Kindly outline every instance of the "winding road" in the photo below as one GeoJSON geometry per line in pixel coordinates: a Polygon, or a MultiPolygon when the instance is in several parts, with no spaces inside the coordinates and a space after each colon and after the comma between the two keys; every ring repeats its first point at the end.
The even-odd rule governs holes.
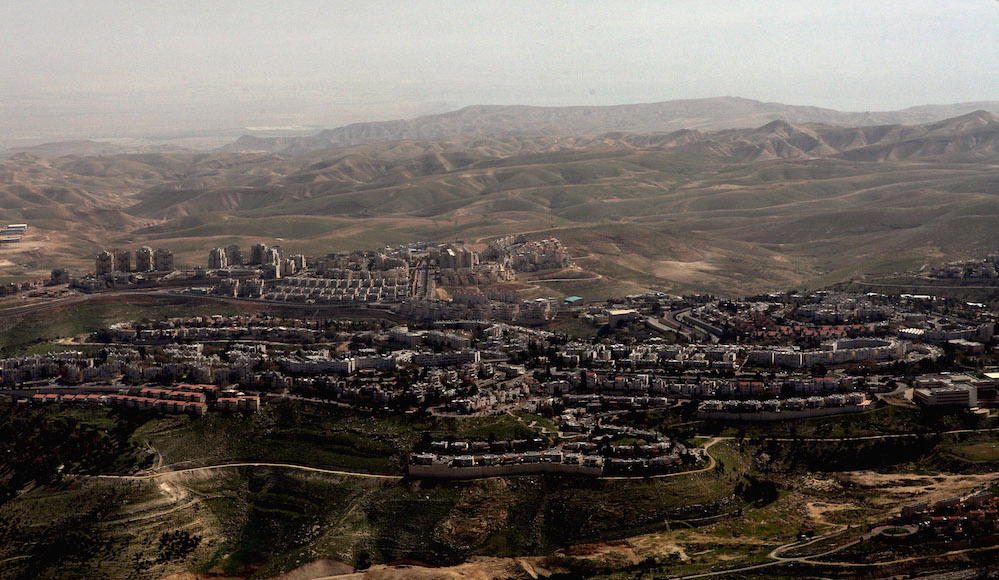
{"type": "Polygon", "coordinates": [[[388,480],[401,480],[404,476],[394,475],[378,474],[329,469],[305,466],[293,464],[261,462],[234,462],[208,466],[194,467],[165,471],[150,474],[134,475],[91,475],[86,477],[125,480],[149,480],[187,473],[239,467],[266,467],[290,469],[327,474],[362,478],[388,480]]]}
{"type": "MultiPolygon", "coordinates": [[[[979,550],[995,549],[995,547],[971,548],[939,554],[901,558],[885,562],[863,563],[840,561],[818,561],[817,559],[831,555],[853,546],[872,535],[868,533],[860,539],[851,541],[816,554],[789,557],[782,554],[794,549],[806,547],[835,537],[847,531],[848,527],[841,524],[835,531],[804,541],[799,540],[778,546],[767,554],[768,561],[741,567],[672,577],[681,580],[736,574],[792,563],[851,568],[884,566],[959,554],[979,550]]],[[[403,476],[360,472],[313,467],[295,464],[264,462],[233,462],[221,464],[169,470],[146,474],[126,475],[91,475],[83,477],[118,480],[154,480],[183,474],[241,467],[264,467],[295,470],[332,475],[389,481],[401,481],[403,476]]],[[[709,461],[705,467],[687,471],[643,477],[599,477],[605,480],[619,480],[674,477],[707,472],[715,468],[718,461],[707,451],[718,442],[736,439],[736,437],[710,437],[704,447],[709,461]]],[[[816,439],[812,440],[841,441],[874,439],[884,437],[911,437],[923,434],[893,434],[895,435],[816,439]]],[[[947,431],[943,433],[968,433],[999,430],[993,429],[947,431]]],[[[801,441],[804,439],[774,438],[778,441],[801,441]]]]}

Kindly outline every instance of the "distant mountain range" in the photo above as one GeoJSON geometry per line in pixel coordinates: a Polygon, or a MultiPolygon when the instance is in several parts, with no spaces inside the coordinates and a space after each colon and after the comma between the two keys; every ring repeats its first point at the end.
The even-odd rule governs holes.
{"type": "MultiPolygon", "coordinates": [[[[936,260],[969,257],[996,251],[999,241],[999,116],[982,108],[930,122],[851,126],[831,123],[851,115],[917,117],[943,113],[944,107],[893,113],[846,114],[820,110],[826,120],[765,120],[748,128],[711,129],[707,112],[695,118],[702,128],[657,130],[678,120],[656,118],[649,104],[645,123],[596,132],[613,124],[606,118],[587,120],[580,110],[556,109],[592,134],[459,135],[431,138],[386,140],[340,147],[282,137],[277,151],[169,151],[116,154],[89,142],[50,144],[0,160],[0,206],[8,223],[29,222],[33,234],[4,257],[23,270],[69,265],[89,268],[99,247],[148,245],[172,247],[180,264],[201,264],[209,247],[231,244],[276,243],[289,250],[317,256],[335,249],[372,247],[416,240],[476,240],[516,232],[558,234],[601,277],[588,286],[554,286],[553,291],[618,294],[649,289],[749,292],[816,281],[837,282],[864,272],[888,271],[936,260]],[[46,156],[75,149],[89,155],[46,156]]],[[[734,102],[747,122],[765,105],[748,100],[700,100],[704,110],[734,102]]],[[[510,120],[509,131],[528,130],[530,123],[510,120]]],[[[479,123],[480,132],[503,124],[479,123]]],[[[457,116],[475,117],[470,108],[457,116]]]]}
{"type": "Polygon", "coordinates": [[[842,112],[830,109],[770,103],[735,97],[667,101],[658,103],[605,106],[545,107],[521,106],[473,106],[447,113],[395,121],[359,123],[322,131],[312,136],[286,137],[263,137],[246,135],[220,149],[229,152],[263,151],[291,155],[322,149],[376,142],[409,139],[436,139],[456,136],[497,137],[534,135],[559,136],[593,136],[611,132],[661,133],[685,129],[705,131],[759,127],[777,119],[793,124],[818,123],[839,126],[916,125],[930,123],[980,110],[999,113],[999,101],[922,106],[887,112],[842,112]]]}
{"type": "Polygon", "coordinates": [[[713,132],[683,130],[661,134],[609,133],[600,137],[607,143],[620,142],[639,148],[673,149],[743,161],[778,159],[837,158],[856,161],[893,161],[913,159],[923,160],[972,161],[996,158],[999,154],[999,116],[984,110],[979,110],[958,117],[921,125],[887,125],[844,127],[816,124],[792,124],[780,119],[754,129],[735,129],[713,132]]]}
{"type": "Polygon", "coordinates": [[[555,136],[460,137],[391,141],[317,150],[292,156],[267,152],[199,152],[168,151],[140,154],[116,154],[87,142],[71,142],[93,155],[66,155],[48,160],[42,153],[61,150],[54,145],[16,154],[0,164],[0,206],[36,219],[51,206],[58,216],[75,207],[115,209],[138,219],[173,219],[213,212],[240,212],[268,208],[277,215],[290,213],[365,216],[414,213],[425,215],[446,213],[484,191],[513,191],[528,187],[564,187],[592,181],[619,181],[628,175],[602,175],[601,170],[589,177],[567,175],[564,166],[591,169],[621,158],[642,159],[662,152],[699,160],[697,164],[737,164],[781,160],[835,159],[853,162],[999,162],[999,115],[981,110],[928,124],[849,127],[777,120],[755,128],[708,131],[686,129],[663,133],[614,131],[592,136],[565,137],[555,136]],[[516,180],[492,184],[483,182],[482,175],[516,174],[516,180]]]}
{"type": "MultiPolygon", "coordinates": [[[[155,219],[169,219],[218,212],[236,212],[269,208],[275,214],[289,213],[366,216],[417,212],[426,215],[453,210],[455,203],[473,203],[482,191],[520,190],[526,187],[569,187],[590,180],[603,183],[628,181],[627,174],[595,175],[589,178],[566,176],[562,167],[567,163],[588,169],[625,156],[637,160],[661,153],[698,159],[701,164],[736,164],[783,160],[835,159],[854,162],[926,161],[947,162],[999,161],[999,115],[980,111],[929,124],[846,127],[812,124],[793,124],[780,120],[752,129],[732,129],[708,132],[688,130],[652,134],[615,132],[589,137],[462,137],[385,142],[318,150],[291,157],[261,151],[252,163],[221,162],[221,156],[250,155],[246,153],[216,153],[220,158],[210,165],[211,172],[201,171],[149,188],[134,197],[139,202],[126,211],[132,215],[155,219]],[[508,167],[521,167],[518,177],[507,183],[489,185],[481,182],[483,175],[514,173],[508,167]],[[437,205],[443,197],[452,203],[437,205]]],[[[532,205],[531,211],[544,211],[532,205]]]]}
{"type": "Polygon", "coordinates": [[[192,151],[194,149],[167,143],[158,144],[140,143],[121,144],[117,142],[83,139],[49,142],[36,145],[10,148],[0,152],[0,157],[9,157],[23,153],[42,158],[56,158],[66,156],[100,156],[142,153],[162,153],[192,151]]]}

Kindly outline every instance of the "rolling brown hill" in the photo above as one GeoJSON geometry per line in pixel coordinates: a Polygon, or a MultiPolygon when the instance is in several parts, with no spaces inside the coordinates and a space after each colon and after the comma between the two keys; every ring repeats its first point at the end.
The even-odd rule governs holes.
{"type": "MultiPolygon", "coordinates": [[[[623,185],[647,171],[643,160],[659,152],[668,152],[703,165],[831,158],[855,161],[979,161],[999,158],[999,116],[981,111],[941,122],[918,126],[839,127],[823,125],[796,125],[777,120],[758,128],[705,132],[686,130],[663,134],[610,133],[595,137],[465,138],[389,142],[313,152],[285,159],[277,157],[229,167],[210,173],[200,172],[142,191],[128,213],[145,218],[169,219],[209,212],[246,212],[268,208],[275,214],[302,213],[362,216],[404,214],[427,216],[450,212],[463,203],[478,204],[484,194],[619,181],[623,185]]],[[[494,200],[521,206],[525,211],[554,210],[546,203],[530,203],[521,196],[517,199],[494,200]]],[[[660,182],[670,177],[659,172],[650,178],[660,182]]]]}
{"type": "Polygon", "coordinates": [[[749,129],[608,132],[592,136],[476,136],[383,142],[313,151],[294,156],[265,153],[161,153],[44,159],[24,153],[0,162],[0,204],[8,221],[28,221],[45,242],[25,252],[6,248],[0,261],[27,270],[68,264],[90,270],[93,253],[101,246],[168,246],[177,253],[179,263],[202,264],[209,248],[222,244],[279,243],[288,251],[320,254],[335,250],[420,240],[482,239],[515,231],[562,236],[584,269],[600,274],[600,279],[546,284],[538,292],[607,295],[653,288],[735,293],[844,280],[859,273],[888,271],[943,259],[977,255],[999,248],[995,226],[999,213],[999,120],[990,112],[979,111],[924,125],[841,126],[774,121],[749,129]]]}
{"type": "Polygon", "coordinates": [[[192,152],[193,149],[169,143],[139,143],[125,144],[120,142],[110,141],[80,140],[69,140],[43,143],[24,147],[13,147],[0,152],[0,157],[9,157],[22,153],[44,158],[56,158],[66,156],[99,156],[144,153],[175,153],[192,152]]]}
{"type": "Polygon", "coordinates": [[[610,134],[604,137],[641,148],[676,149],[746,161],[778,159],[835,157],[861,161],[875,161],[921,159],[976,161],[995,157],[999,149],[999,115],[980,110],[958,117],[924,125],[890,125],[859,127],[842,127],[814,124],[796,125],[780,120],[752,130],[739,129],[708,133],[693,131],[680,131],[662,135],[610,134]]]}
{"type": "Polygon", "coordinates": [[[220,149],[229,152],[264,151],[293,155],[315,150],[384,141],[432,139],[461,135],[466,136],[491,137],[534,135],[592,136],[610,132],[662,133],[684,129],[711,130],[758,127],[779,119],[793,124],[814,123],[842,126],[860,126],[929,123],[979,110],[999,112],[999,101],[915,107],[892,112],[843,112],[823,108],[767,103],[742,98],[721,97],[611,106],[542,107],[520,106],[472,106],[448,113],[419,117],[415,119],[353,124],[323,131],[308,137],[260,137],[247,135],[220,149]]]}

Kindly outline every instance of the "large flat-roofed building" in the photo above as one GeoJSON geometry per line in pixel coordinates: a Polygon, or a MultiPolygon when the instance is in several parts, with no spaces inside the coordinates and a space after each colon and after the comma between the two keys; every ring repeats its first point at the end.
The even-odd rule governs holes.
{"type": "Polygon", "coordinates": [[[842,339],[825,342],[816,349],[804,350],[784,347],[755,349],[750,351],[747,359],[750,364],[766,366],[782,366],[792,368],[806,368],[817,364],[834,365],[862,362],[866,360],[881,361],[898,360],[905,356],[906,346],[903,341],[863,338],[856,339],[842,339]]]}
{"type": "Polygon", "coordinates": [[[463,246],[459,247],[449,246],[432,253],[432,257],[437,256],[441,269],[449,269],[472,268],[479,264],[479,258],[478,254],[469,250],[463,246]]]}
{"type": "Polygon", "coordinates": [[[265,263],[265,254],[269,248],[264,244],[253,244],[250,249],[250,258],[249,265],[259,265],[265,263]]]}
{"type": "Polygon", "coordinates": [[[131,263],[130,252],[127,250],[114,249],[113,251],[114,255],[114,264],[113,271],[127,272],[131,272],[131,263]]]}
{"type": "Polygon", "coordinates": [[[225,251],[226,261],[228,266],[243,266],[243,256],[240,245],[232,244],[225,247],[225,251]]]}
{"type": "Polygon", "coordinates": [[[25,234],[27,229],[27,224],[10,224],[5,227],[0,228],[0,235],[15,234],[25,234]]]}
{"type": "Polygon", "coordinates": [[[607,310],[608,320],[608,325],[612,328],[616,327],[619,322],[630,322],[638,319],[638,312],[632,309],[612,309],[607,310]]]}
{"type": "Polygon", "coordinates": [[[210,251],[208,261],[208,269],[222,269],[228,267],[227,256],[225,249],[217,246],[210,251]]]}
{"type": "Polygon", "coordinates": [[[282,257],[281,247],[275,246],[267,249],[264,253],[263,265],[272,265],[280,268],[282,257]]]}
{"type": "Polygon", "coordinates": [[[99,253],[96,258],[95,271],[97,276],[108,274],[115,270],[115,255],[111,252],[106,250],[99,253]]]}
{"type": "Polygon", "coordinates": [[[977,398],[977,388],[972,385],[950,385],[945,386],[922,388],[916,388],[913,392],[913,400],[920,405],[929,406],[976,407],[978,403],[977,398]]]}
{"type": "Polygon", "coordinates": [[[174,267],[174,256],[172,250],[161,248],[154,251],[154,267],[156,271],[172,271],[174,267]]]}
{"type": "Polygon", "coordinates": [[[143,246],[136,250],[135,269],[138,272],[147,272],[153,270],[153,250],[147,246],[143,246]]]}

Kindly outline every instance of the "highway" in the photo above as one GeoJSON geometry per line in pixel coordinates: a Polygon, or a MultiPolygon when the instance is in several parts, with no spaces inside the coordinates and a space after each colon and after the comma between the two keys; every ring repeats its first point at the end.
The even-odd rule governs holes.
{"type": "Polygon", "coordinates": [[[0,318],[9,318],[21,316],[27,314],[52,308],[57,308],[83,302],[89,300],[91,295],[79,294],[78,295],[35,304],[31,304],[3,309],[0,309],[0,318]]]}
{"type": "MultiPolygon", "coordinates": [[[[664,325],[651,317],[646,320],[653,320],[655,324],[667,328],[671,331],[679,334],[685,337],[688,341],[692,341],[692,334],[697,334],[696,330],[691,330],[679,320],[679,316],[692,310],[689,308],[676,311],[667,311],[663,316],[666,324],[664,325]]],[[[657,325],[652,327],[658,329],[657,325]]]]}
{"type": "Polygon", "coordinates": [[[671,333],[675,333],[684,334],[683,331],[676,329],[670,327],[660,322],[656,319],[652,317],[646,317],[645,320],[646,325],[658,332],[665,334],[671,333]]]}

